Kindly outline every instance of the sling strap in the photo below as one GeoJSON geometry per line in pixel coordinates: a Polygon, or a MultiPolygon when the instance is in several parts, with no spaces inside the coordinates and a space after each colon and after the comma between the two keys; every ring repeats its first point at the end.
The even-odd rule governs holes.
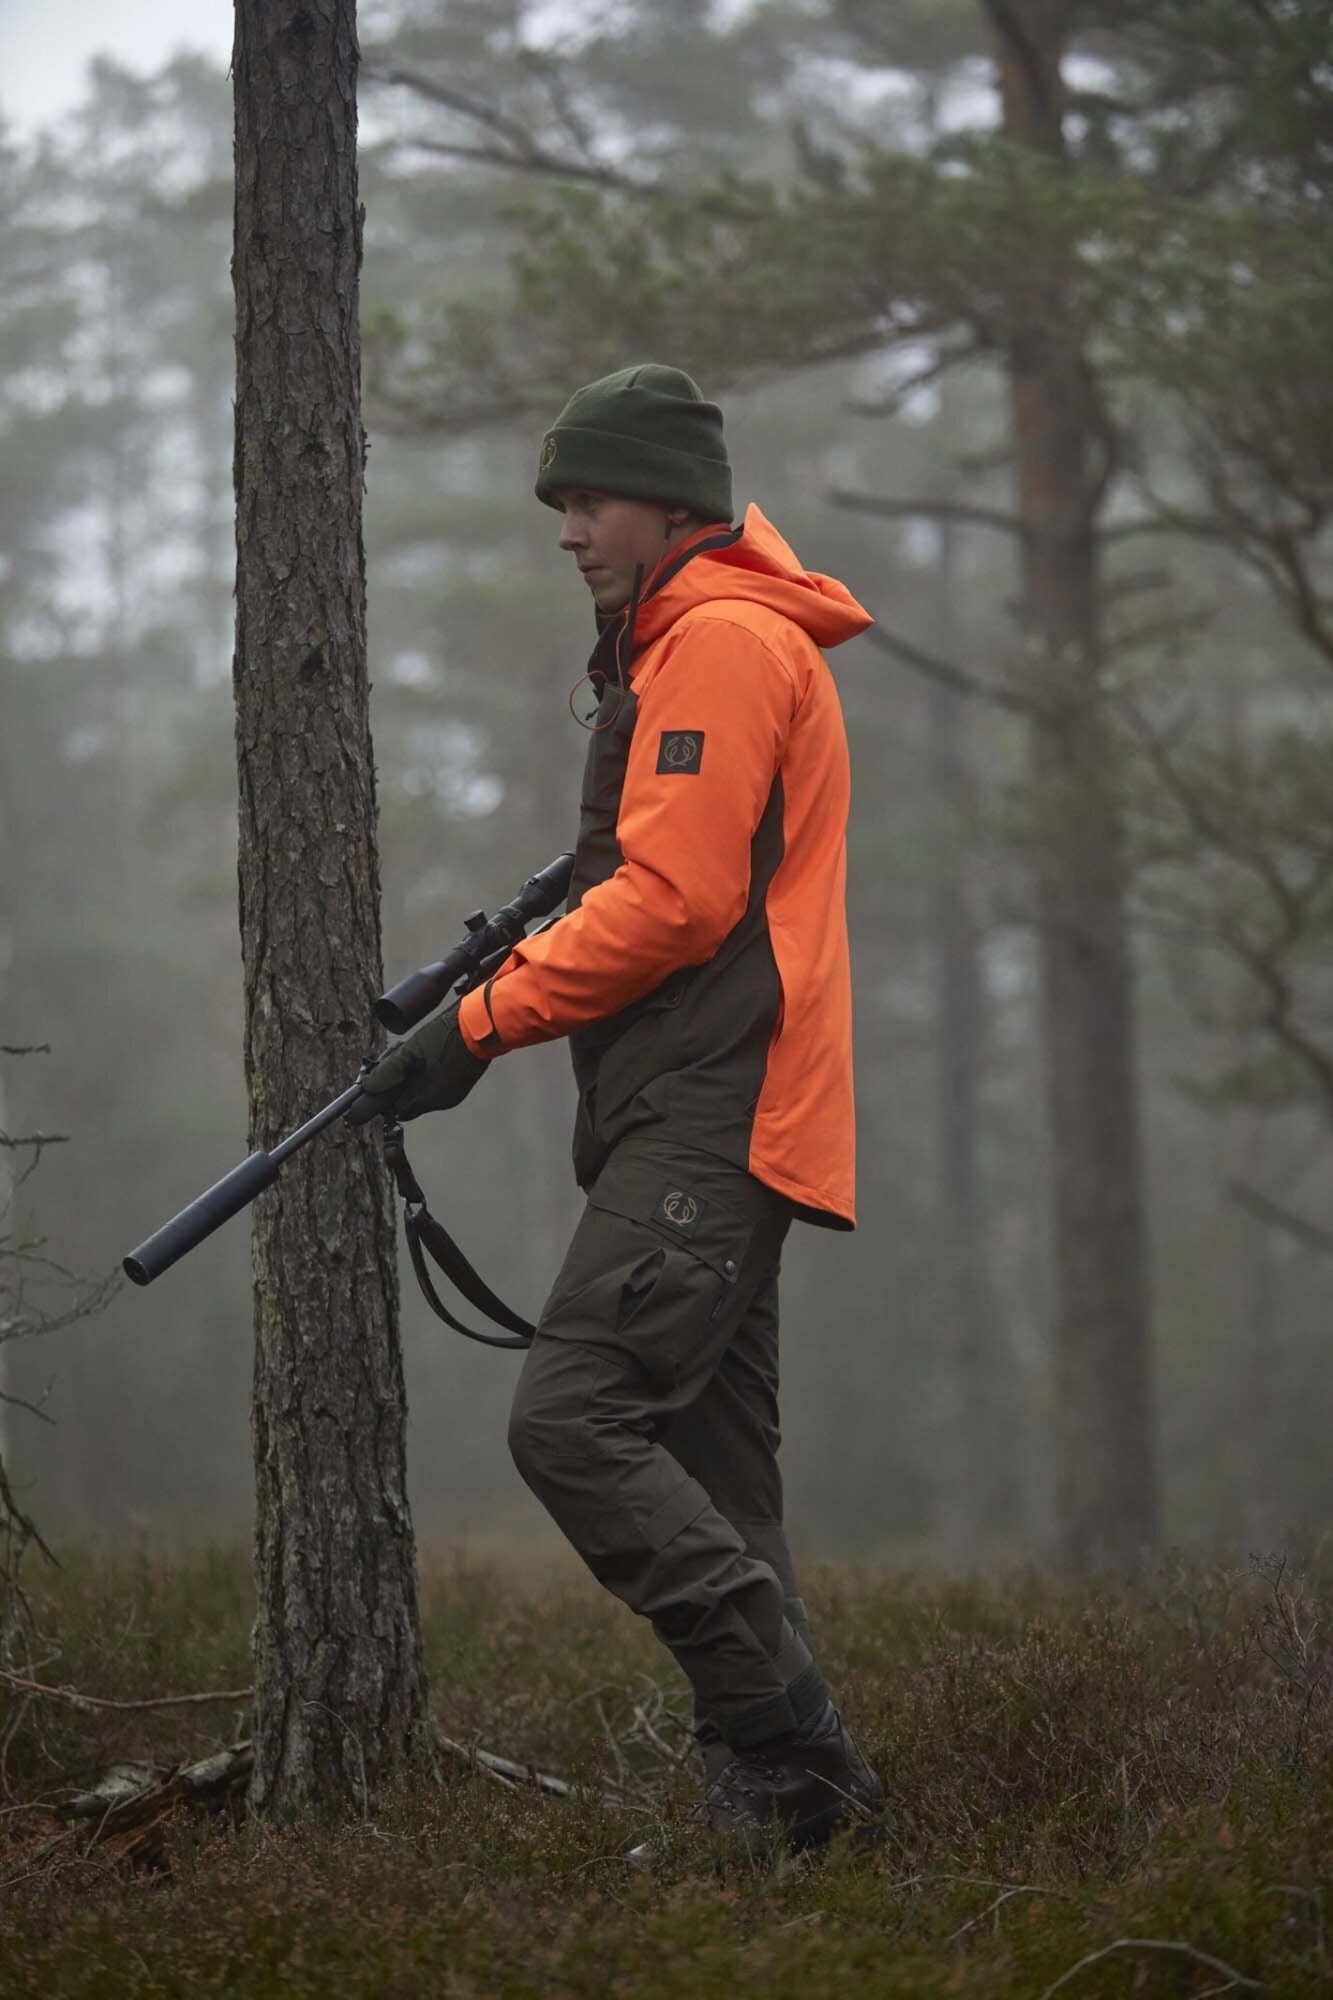
{"type": "Polygon", "coordinates": [[[410,1258],[421,1290],[432,1311],[453,1330],[470,1339],[497,1348],[524,1349],[530,1346],[536,1328],[506,1305],[481,1278],[447,1230],[429,1211],[426,1199],[405,1152],[401,1124],[387,1122],[384,1137],[385,1158],[404,1204],[404,1222],[410,1258]],[[441,1299],[426,1262],[428,1255],[464,1299],[492,1322],[509,1330],[509,1337],[478,1331],[459,1321],[441,1299]]]}

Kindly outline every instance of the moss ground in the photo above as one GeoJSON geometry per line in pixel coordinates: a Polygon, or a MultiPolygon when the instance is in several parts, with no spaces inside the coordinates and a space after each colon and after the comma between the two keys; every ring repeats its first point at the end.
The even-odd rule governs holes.
{"type": "MultiPolygon", "coordinates": [[[[1301,2000],[1333,1988],[1333,1642],[1320,1563],[1231,1574],[1172,1566],[1134,1586],[1065,1590],[1033,1576],[964,1587],[835,1568],[807,1580],[822,1660],[895,1802],[895,1837],[869,1854],[835,1850],[814,1870],[716,1878],[708,1845],[690,1819],[693,1777],[666,1754],[683,1745],[684,1698],[650,1635],[590,1584],[457,1560],[426,1567],[422,1607],[437,1710],[447,1733],[574,1780],[569,1799],[506,1791],[474,1775],[409,1792],[329,1830],[182,1819],[168,1838],[168,1871],[133,1875],[92,1853],[33,1863],[29,1802],[60,1797],[124,1757],[196,1758],[244,1729],[243,1708],[90,1715],[0,1690],[5,1817],[0,1818],[0,1997],[229,1996],[247,2000],[633,1996],[633,2000],[823,2000],[945,1994],[992,2000],[1246,1993],[1301,2000]],[[658,1829],[660,1864],[647,1876],[621,1858],[647,1830],[658,1829]],[[609,1782],[629,1804],[605,1803],[609,1782]]],[[[34,1578],[32,1678],[123,1699],[245,1685],[250,1607],[245,1555],[226,1550],[111,1560],[69,1549],[59,1571],[34,1578]]]]}

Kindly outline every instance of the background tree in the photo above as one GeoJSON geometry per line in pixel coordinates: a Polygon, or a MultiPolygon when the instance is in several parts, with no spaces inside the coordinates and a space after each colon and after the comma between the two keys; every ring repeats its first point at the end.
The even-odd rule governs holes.
{"type": "MultiPolygon", "coordinates": [[[[240,902],[252,1147],[268,1147],[354,1076],[381,978],[375,809],[368,715],[361,504],[365,447],[359,405],[358,281],[362,242],[356,155],[356,20],[351,0],[312,10],[288,0],[240,0],[235,47],[237,387],[236,407],[237,611],[235,677],[240,798],[240,902]]],[[[405,1400],[398,1332],[394,1224],[387,1174],[372,1136],[339,1129],[257,1204],[254,1226],[256,1542],[254,1805],[285,1816],[314,1805],[369,1799],[431,1754],[415,1584],[415,1547],[405,1481],[405,1400]]]]}
{"type": "MultiPolygon", "coordinates": [[[[761,359],[829,274],[822,316],[857,309],[877,251],[853,204],[866,162],[891,149],[930,185],[903,204],[894,253],[904,257],[933,202],[947,214],[937,280],[965,259],[1018,271],[1045,222],[1069,209],[1079,313],[1127,448],[1102,523],[1103,691],[1126,853],[1145,1104],[1165,1517],[1170,1537],[1256,1547],[1328,1509],[1326,1269],[1317,1225],[1333,1190],[1316,1092],[1273,1054],[1260,987],[1227,947],[1220,917],[1264,914],[1256,876],[1193,831],[1148,751],[1159,748],[1208,794],[1231,848],[1265,828],[1286,868],[1317,854],[1318,814],[1297,806],[1295,746],[1317,808],[1325,672],[1266,583],[1221,538],[1134,526],[1150,504],[1203,518],[1212,506],[1173,380],[1227,379],[1224,302],[1247,188],[1256,199],[1242,266],[1291,273],[1297,209],[1280,139],[1301,121],[1258,111],[1240,85],[1273,67],[1252,45],[1219,70],[1202,30],[1237,9],[1134,10],[1135,31],[1081,25],[1066,71],[1072,168],[1036,189],[984,146],[998,115],[981,12],[860,9],[864,44],[849,37],[853,9],[811,3],[663,32],[661,10],[617,5],[553,33],[543,9],[397,7],[372,49],[478,97],[521,87],[544,146],[571,146],[534,59],[617,172],[748,176],[801,197],[808,222],[773,224],[770,293],[736,250],[766,239],[760,188],[721,239],[739,319],[720,314],[700,368],[712,383],[736,335],[761,359]],[[1271,1205],[1240,1211],[1228,1188],[1243,1182],[1271,1205]]],[[[1017,623],[1012,441],[1003,370],[981,356],[936,372],[953,338],[868,349],[726,395],[738,484],[778,520],[808,563],[841,574],[880,615],[879,634],[834,655],[855,757],[851,879],[864,1229],[833,1247],[794,1231],[786,1261],[787,1485],[814,1550],[926,1562],[1046,1555],[1054,1535],[1049,1170],[1041,1107],[1027,741],[1017,623]],[[986,1380],[970,1365],[954,1301],[962,1238],[944,1188],[946,1085],[972,1096],[968,1149],[995,1302],[985,1317],[986,1380]],[[979,1053],[941,1027],[940,980],[950,887],[963,886],[982,1016],[979,1053]],[[937,696],[966,733],[972,780],[956,794],[933,775],[937,696]],[[974,1540],[960,1516],[959,1465],[1011,1485],[974,1540]],[[833,489],[883,507],[829,508],[833,489]]],[[[187,61],[146,79],[101,66],[78,113],[12,156],[2,326],[0,682],[10,1040],[51,1039],[56,1056],[15,1069],[11,1129],[77,1133],[43,1160],[41,1209],[55,1257],[99,1270],[244,1151],[231,729],[231,113],[222,68],[187,61]],[[134,358],[115,391],[104,305],[114,260],[134,358]],[[126,645],[115,651],[110,466],[120,481],[126,645]]],[[[505,254],[544,181],[429,146],[482,143],[477,124],[395,83],[376,95],[361,177],[368,204],[363,324],[383,380],[421,395],[434,428],[374,400],[366,522],[388,965],[417,964],[570,837],[584,737],[564,705],[588,651],[587,613],[531,492],[533,442],[553,404],[482,433],[448,429],[484,378],[444,408],[437,333],[453,300],[491,300],[478,323],[514,372],[560,335],[561,313],[510,323],[503,294],[505,254]]],[[[127,1289],[90,1325],[11,1351],[17,1393],[49,1400],[58,1427],[16,1426],[16,1467],[45,1531],[152,1541],[246,1534],[254,1495],[247,1435],[246,1229],[237,1222],[149,1292],[127,1289]]],[[[500,1066],[477,1110],[421,1122],[419,1171],[471,1251],[535,1309],[579,1205],[568,1174],[568,1062],[558,1046],[500,1066]]],[[[513,1363],[442,1339],[408,1287],[402,1325],[414,1434],[411,1503],[423,1544],[539,1543],[543,1527],[500,1445],[513,1363]]],[[[677,255],[706,335],[714,196],[689,197],[677,255]]],[[[1286,959],[1298,1019],[1319,1039],[1328,971],[1316,924],[1286,959]]],[[[594,348],[558,360],[558,399],[594,348]]],[[[1286,394],[1316,386],[1312,343],[1286,394]]],[[[604,214],[592,245],[616,250],[620,220],[604,214]]],[[[633,193],[623,220],[644,231],[651,204],[633,193]]]]}

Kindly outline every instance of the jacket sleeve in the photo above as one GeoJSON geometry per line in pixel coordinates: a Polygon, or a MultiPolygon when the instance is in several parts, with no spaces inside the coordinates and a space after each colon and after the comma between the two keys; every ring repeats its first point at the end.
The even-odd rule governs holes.
{"type": "Polygon", "coordinates": [[[647,993],[678,968],[708,961],[743,914],[749,894],[751,845],[783,756],[797,702],[792,672],[749,628],[716,617],[692,621],[666,642],[670,649],[639,700],[616,830],[624,862],[610,879],[588,890],[579,907],[542,934],[519,945],[486,988],[465,997],[458,1016],[465,1040],[474,1053],[489,1055],[562,1036],[614,1013],[647,993]]]}

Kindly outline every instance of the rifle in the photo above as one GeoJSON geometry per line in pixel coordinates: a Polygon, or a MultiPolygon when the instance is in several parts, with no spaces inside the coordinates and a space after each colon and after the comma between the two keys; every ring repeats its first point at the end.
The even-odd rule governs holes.
{"type": "MultiPolygon", "coordinates": [[[[524,883],[517,896],[490,917],[481,909],[464,918],[465,935],[443,958],[408,975],[375,1000],[374,1016],[394,1033],[406,1034],[454,992],[460,996],[484,982],[502,963],[533,921],[545,920],[567,897],[574,861],[573,853],[564,853],[524,883]]],[[[123,1259],[123,1268],[133,1282],[144,1287],[196,1247],[276,1181],[284,1163],[321,1132],[345,1117],[353,1124],[364,1124],[384,1111],[357,1080],[269,1151],[258,1150],[188,1205],[123,1259]]],[[[400,1128],[391,1122],[386,1133],[386,1154],[407,1208],[408,1241],[417,1275],[433,1309],[456,1329],[492,1345],[527,1346],[532,1329],[489,1291],[440,1225],[431,1217],[402,1149],[400,1128]],[[460,1325],[437,1299],[421,1258],[421,1237],[454,1283],[484,1312],[523,1337],[501,1342],[460,1325]]],[[[369,1055],[362,1072],[379,1059],[369,1055]]]]}

